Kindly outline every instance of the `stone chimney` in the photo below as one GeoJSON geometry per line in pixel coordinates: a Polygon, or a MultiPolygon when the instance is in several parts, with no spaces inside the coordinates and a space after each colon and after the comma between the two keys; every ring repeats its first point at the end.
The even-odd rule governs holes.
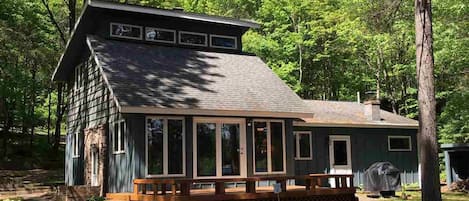
{"type": "Polygon", "coordinates": [[[381,120],[380,113],[380,101],[378,100],[369,100],[364,102],[365,107],[364,108],[364,113],[365,117],[369,120],[375,121],[379,121],[381,120]]]}

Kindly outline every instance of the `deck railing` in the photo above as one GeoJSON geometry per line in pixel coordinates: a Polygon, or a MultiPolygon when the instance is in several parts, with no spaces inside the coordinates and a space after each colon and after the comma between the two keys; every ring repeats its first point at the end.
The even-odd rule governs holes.
{"type": "Polygon", "coordinates": [[[164,200],[170,197],[178,197],[178,199],[188,198],[188,200],[194,200],[198,196],[210,197],[211,200],[222,200],[229,199],[228,194],[233,198],[236,193],[227,193],[226,183],[245,183],[245,189],[237,192],[240,196],[235,197],[238,199],[255,199],[261,197],[273,196],[273,189],[269,192],[265,192],[265,187],[260,193],[257,190],[256,182],[267,181],[274,181],[280,184],[282,195],[290,194],[298,196],[321,195],[354,194],[355,190],[353,183],[353,175],[340,175],[318,174],[313,174],[304,176],[270,176],[241,178],[227,179],[223,178],[219,179],[135,179],[133,193],[131,196],[137,200],[164,200]],[[215,188],[214,192],[209,192],[205,191],[203,195],[193,192],[198,190],[191,188],[196,183],[214,183],[215,188]],[[298,188],[287,190],[287,184],[288,180],[303,181],[305,185],[302,190],[298,188]],[[334,187],[327,186],[330,181],[335,183],[334,187]]]}

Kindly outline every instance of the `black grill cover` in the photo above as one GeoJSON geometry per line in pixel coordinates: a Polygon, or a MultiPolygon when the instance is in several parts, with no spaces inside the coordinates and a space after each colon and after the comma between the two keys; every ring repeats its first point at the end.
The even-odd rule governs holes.
{"type": "Polygon", "coordinates": [[[364,174],[364,187],[365,191],[375,192],[388,191],[393,191],[400,190],[401,186],[400,185],[400,170],[393,165],[389,162],[376,162],[367,169],[364,174]]]}

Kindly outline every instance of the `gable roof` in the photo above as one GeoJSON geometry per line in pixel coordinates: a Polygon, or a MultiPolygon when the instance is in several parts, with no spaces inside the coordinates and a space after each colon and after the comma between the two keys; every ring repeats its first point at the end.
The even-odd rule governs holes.
{"type": "Polygon", "coordinates": [[[289,118],[312,117],[312,113],[308,110],[302,99],[295,94],[261,59],[256,56],[200,51],[175,47],[169,47],[103,39],[95,36],[88,36],[88,44],[95,59],[102,70],[104,76],[123,113],[148,113],[171,114],[204,115],[238,116],[277,117],[289,118]]]}
{"type": "Polygon", "coordinates": [[[354,102],[331,101],[309,100],[304,100],[307,106],[314,114],[314,118],[302,118],[301,121],[296,121],[294,125],[303,126],[312,126],[335,127],[365,127],[388,128],[392,127],[399,128],[418,128],[418,121],[395,114],[388,112],[384,110],[380,110],[381,121],[373,121],[366,118],[364,114],[364,110],[365,104],[354,102]]]}

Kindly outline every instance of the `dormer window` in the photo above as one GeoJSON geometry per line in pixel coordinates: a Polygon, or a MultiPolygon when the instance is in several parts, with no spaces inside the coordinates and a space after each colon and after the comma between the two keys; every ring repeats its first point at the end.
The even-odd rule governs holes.
{"type": "Polygon", "coordinates": [[[118,23],[111,23],[110,26],[111,31],[110,34],[111,37],[123,38],[132,39],[136,39],[141,40],[142,38],[142,27],[140,26],[131,25],[118,23]]]}
{"type": "Polygon", "coordinates": [[[186,45],[197,46],[201,46],[206,47],[207,45],[207,34],[201,33],[189,32],[183,31],[179,31],[179,44],[186,45]]]}
{"type": "Polygon", "coordinates": [[[237,49],[237,38],[235,37],[230,36],[214,35],[210,35],[210,47],[220,48],[229,49],[237,49]]]}
{"type": "Polygon", "coordinates": [[[162,42],[167,43],[176,43],[176,31],[174,30],[165,29],[149,27],[146,27],[145,35],[145,39],[148,41],[162,42]]]}

